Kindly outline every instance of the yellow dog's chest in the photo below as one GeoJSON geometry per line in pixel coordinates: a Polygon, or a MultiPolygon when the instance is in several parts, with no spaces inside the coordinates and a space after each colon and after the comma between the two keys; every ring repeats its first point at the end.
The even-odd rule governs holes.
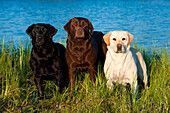
{"type": "Polygon", "coordinates": [[[108,53],[107,52],[106,59],[104,66],[104,69],[105,75],[107,79],[112,81],[113,82],[118,82],[124,84],[131,82],[132,82],[132,79],[136,78],[137,71],[137,67],[135,61],[135,60],[132,55],[133,54],[127,54],[127,56],[120,57],[114,56],[114,58],[108,53]]]}

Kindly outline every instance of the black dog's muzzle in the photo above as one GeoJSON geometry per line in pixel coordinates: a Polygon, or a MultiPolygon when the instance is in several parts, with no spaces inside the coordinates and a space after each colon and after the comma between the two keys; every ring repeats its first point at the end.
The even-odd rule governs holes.
{"type": "Polygon", "coordinates": [[[37,45],[43,45],[44,43],[44,37],[42,36],[38,36],[37,35],[36,40],[37,45]]]}

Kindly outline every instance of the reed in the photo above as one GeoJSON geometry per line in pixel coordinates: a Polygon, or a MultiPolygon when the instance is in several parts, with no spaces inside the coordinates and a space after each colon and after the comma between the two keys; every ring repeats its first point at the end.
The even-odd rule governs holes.
{"type": "Polygon", "coordinates": [[[154,52],[153,48],[151,52],[147,52],[147,51],[134,45],[134,47],[139,49],[141,51],[147,66],[149,79],[149,89],[144,89],[139,92],[138,98],[135,103],[136,104],[131,104],[131,100],[129,98],[129,93],[124,92],[122,86],[116,86],[112,92],[106,89],[106,80],[102,73],[101,68],[99,64],[95,83],[92,83],[88,73],[77,73],[77,78],[74,89],[75,89],[74,94],[72,98],[68,95],[70,95],[69,87],[66,87],[64,93],[60,94],[56,91],[57,87],[54,81],[46,81],[44,85],[46,95],[43,100],[38,100],[36,86],[34,82],[33,75],[29,63],[31,47],[30,43],[26,45],[20,43],[19,47],[17,48],[12,44],[5,47],[4,39],[0,44],[0,106],[0,112],[33,112],[37,111],[42,112],[165,112],[169,113],[170,85],[169,81],[170,79],[170,66],[169,62],[170,54],[169,56],[170,51],[164,51],[164,48],[160,49],[160,52],[154,52]]]}

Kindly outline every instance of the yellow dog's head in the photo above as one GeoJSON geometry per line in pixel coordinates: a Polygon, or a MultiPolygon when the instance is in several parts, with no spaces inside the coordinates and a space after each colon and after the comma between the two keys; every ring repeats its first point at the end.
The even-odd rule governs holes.
{"type": "Polygon", "coordinates": [[[103,36],[105,43],[112,48],[115,53],[126,53],[127,51],[128,49],[129,51],[130,45],[133,39],[133,35],[126,31],[112,31],[103,36]]]}

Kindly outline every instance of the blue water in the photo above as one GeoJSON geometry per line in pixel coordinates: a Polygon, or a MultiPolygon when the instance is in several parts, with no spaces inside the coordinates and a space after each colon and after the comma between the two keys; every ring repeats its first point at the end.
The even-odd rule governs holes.
{"type": "Polygon", "coordinates": [[[74,17],[84,17],[89,19],[92,23],[94,27],[94,30],[101,31],[106,34],[107,32],[117,30],[124,30],[129,32],[134,35],[133,43],[137,43],[138,46],[147,49],[154,47],[158,48],[161,47],[167,47],[167,51],[170,47],[170,0],[0,0],[0,40],[3,40],[3,37],[5,37],[5,43],[8,44],[11,39],[18,45],[19,43],[19,38],[23,42],[30,42],[30,38],[25,32],[28,26],[34,23],[48,23],[52,25],[58,29],[58,33],[54,36],[54,40],[57,39],[67,39],[67,34],[63,27],[68,21],[70,19],[74,17]]]}

